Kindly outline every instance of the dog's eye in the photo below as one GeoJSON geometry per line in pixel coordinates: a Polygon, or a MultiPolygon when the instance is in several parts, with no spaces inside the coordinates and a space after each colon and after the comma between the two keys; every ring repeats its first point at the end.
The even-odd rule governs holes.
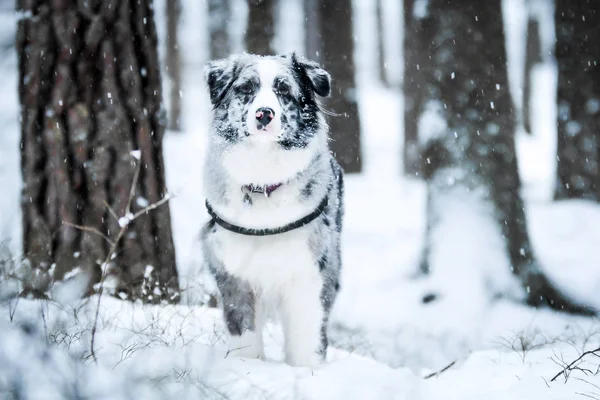
{"type": "Polygon", "coordinates": [[[288,95],[290,91],[290,87],[288,85],[284,84],[280,84],[277,89],[277,93],[281,95],[288,95]]]}
{"type": "Polygon", "coordinates": [[[249,83],[244,83],[238,87],[238,91],[243,94],[251,94],[253,90],[253,88],[251,84],[249,83]]]}

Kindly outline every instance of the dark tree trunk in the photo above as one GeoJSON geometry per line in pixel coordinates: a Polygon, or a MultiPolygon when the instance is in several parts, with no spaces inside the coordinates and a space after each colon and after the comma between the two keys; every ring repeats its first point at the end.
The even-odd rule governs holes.
{"type": "Polygon", "coordinates": [[[555,53],[558,66],[558,90],[557,95],[558,111],[557,182],[555,192],[555,199],[578,198],[600,201],[600,172],[599,168],[600,128],[600,3],[596,1],[581,1],[557,0],[555,13],[556,43],[555,53]]]}
{"type": "Polygon", "coordinates": [[[276,54],[273,47],[274,33],[274,11],[275,0],[248,0],[248,5],[249,11],[248,18],[248,22],[245,39],[246,49],[249,53],[261,55],[271,55],[276,54]]]}
{"type": "MultiPolygon", "coordinates": [[[[17,48],[19,54],[22,174],[24,183],[21,202],[23,218],[23,248],[32,276],[41,279],[25,279],[25,293],[44,294],[52,280],[60,280],[77,268],[88,274],[90,291],[101,275],[101,265],[108,255],[109,246],[101,236],[91,231],[82,231],[63,223],[71,223],[86,226],[114,240],[121,228],[110,209],[119,217],[124,217],[135,172],[141,162],[140,175],[131,207],[133,213],[161,200],[166,192],[162,151],[163,125],[164,118],[161,114],[161,90],[155,25],[150,1],[126,0],[85,1],[20,1],[16,2],[18,11],[25,15],[18,23],[17,48]],[[133,150],[141,150],[140,162],[132,155],[133,150]]],[[[132,221],[106,268],[117,278],[117,292],[123,297],[153,302],[178,300],[178,282],[168,203],[132,221]]]]}
{"type": "Polygon", "coordinates": [[[531,109],[530,104],[532,71],[535,65],[542,62],[541,45],[539,27],[539,22],[530,15],[528,22],[527,29],[526,52],[525,56],[524,77],[522,108],[523,125],[526,132],[531,134],[531,122],[530,118],[531,109]]]}
{"type": "Polygon", "coordinates": [[[322,51],[321,46],[322,36],[319,29],[319,0],[304,0],[304,13],[305,21],[304,25],[305,33],[305,53],[308,58],[317,62],[322,63],[322,59],[321,55],[322,51]]]}
{"type": "Polygon", "coordinates": [[[387,78],[386,67],[385,36],[385,26],[383,4],[382,5],[383,0],[376,0],[377,33],[378,59],[378,70],[380,82],[386,86],[390,86],[387,78]]]}
{"type": "Polygon", "coordinates": [[[418,124],[420,116],[423,110],[426,91],[425,82],[426,70],[430,64],[429,55],[425,50],[430,44],[432,37],[431,17],[424,15],[418,15],[420,11],[415,12],[415,0],[404,0],[404,40],[403,44],[404,64],[403,88],[404,100],[404,140],[403,163],[405,175],[414,177],[420,175],[422,162],[418,145],[418,124]]]}
{"type": "Polygon", "coordinates": [[[218,59],[225,58],[231,53],[230,44],[230,40],[228,32],[228,27],[231,17],[230,0],[209,0],[208,4],[209,18],[208,24],[209,26],[210,52],[210,59],[218,59]]]}
{"type": "Polygon", "coordinates": [[[170,83],[170,105],[168,119],[168,127],[172,130],[179,131],[181,128],[180,120],[181,116],[181,64],[179,47],[178,30],[181,12],[181,4],[180,0],[167,0],[166,4],[167,28],[166,68],[170,83]]]}
{"type": "MultiPolygon", "coordinates": [[[[428,50],[431,55],[428,100],[436,101],[438,115],[447,123],[437,131],[428,132],[427,140],[423,140],[424,173],[428,183],[428,217],[427,244],[423,267],[425,271],[439,267],[431,262],[437,258],[433,256],[447,238],[440,238],[440,225],[450,220],[456,223],[451,229],[459,229],[458,223],[470,230],[469,221],[476,219],[478,228],[488,227],[485,243],[500,254],[505,253],[513,272],[521,282],[529,304],[536,306],[546,304],[559,310],[582,312],[587,310],[571,303],[546,278],[535,259],[528,234],[523,202],[520,196],[520,186],[514,140],[515,117],[508,85],[506,54],[501,13],[501,0],[474,1],[457,3],[444,0],[431,0],[434,33],[432,43],[428,50]],[[455,222],[456,210],[463,216],[455,222]]],[[[458,241],[459,249],[477,252],[486,250],[458,241]]],[[[441,262],[457,262],[450,258],[441,262]]],[[[463,232],[467,239],[472,232],[463,232]]]]}
{"type": "Polygon", "coordinates": [[[327,109],[342,115],[329,117],[329,122],[331,134],[331,148],[337,160],[347,173],[356,173],[362,170],[360,127],[355,80],[353,30],[352,23],[352,2],[348,0],[340,0],[336,1],[321,1],[319,5],[319,30],[322,36],[323,62],[325,68],[331,73],[333,82],[332,96],[327,103],[327,109]]]}

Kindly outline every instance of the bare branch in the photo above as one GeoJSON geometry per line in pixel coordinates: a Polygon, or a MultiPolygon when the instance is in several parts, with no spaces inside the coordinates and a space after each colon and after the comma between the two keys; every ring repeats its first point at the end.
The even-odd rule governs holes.
{"type": "Polygon", "coordinates": [[[141,168],[141,156],[140,159],[137,159],[137,163],[136,168],[133,179],[128,200],[128,201],[125,212],[125,217],[126,217],[130,214],[131,206],[132,201],[135,196],[141,168]]]}
{"type": "Polygon", "coordinates": [[[591,354],[597,356],[600,351],[600,347],[593,350],[587,351],[580,356],[572,362],[564,367],[563,370],[556,374],[550,381],[552,382],[556,380],[559,376],[564,375],[566,379],[570,372],[574,370],[579,370],[584,372],[589,371],[587,372],[591,373],[591,371],[582,369],[576,365],[579,362],[586,356],[591,354]]]}
{"type": "Polygon", "coordinates": [[[134,220],[146,213],[157,208],[167,202],[174,197],[173,195],[169,194],[167,194],[164,198],[155,203],[154,203],[135,213],[131,220],[134,220]]]}
{"type": "Polygon", "coordinates": [[[107,236],[95,228],[76,224],[66,221],[62,221],[63,225],[69,226],[80,230],[89,232],[97,235],[101,237],[107,241],[111,246],[113,245],[113,241],[107,236]]]}
{"type": "Polygon", "coordinates": [[[440,375],[449,369],[456,364],[457,361],[455,360],[445,367],[439,371],[435,372],[425,376],[423,379],[429,379],[440,375]]]}
{"type": "Polygon", "coordinates": [[[582,393],[576,392],[576,394],[584,397],[590,398],[596,400],[600,400],[600,398],[598,397],[593,396],[593,395],[582,393]]]}
{"type": "Polygon", "coordinates": [[[112,207],[110,206],[106,200],[103,200],[103,203],[107,208],[109,212],[114,219],[118,222],[119,219],[116,213],[112,207]]]}

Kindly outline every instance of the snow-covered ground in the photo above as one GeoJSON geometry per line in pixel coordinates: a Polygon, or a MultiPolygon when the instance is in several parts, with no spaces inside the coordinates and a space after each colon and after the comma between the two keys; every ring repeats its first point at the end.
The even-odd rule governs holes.
{"type": "MultiPolygon", "coordinates": [[[[182,306],[143,306],[102,298],[94,347],[98,364],[91,362],[90,342],[97,297],[75,306],[60,301],[44,303],[23,300],[0,305],[0,391],[16,376],[29,391],[44,389],[44,395],[32,398],[65,398],[67,387],[93,398],[378,399],[434,400],[441,399],[553,399],[600,398],[600,377],[575,370],[566,383],[564,377],[549,382],[565,362],[576,359],[584,350],[600,347],[600,323],[595,319],[576,317],[545,310],[535,310],[509,300],[490,301],[470,277],[479,277],[486,265],[457,265],[458,274],[444,281],[411,279],[418,265],[425,221],[425,187],[422,181],[400,177],[402,97],[395,90],[383,88],[374,77],[374,0],[356,1],[356,42],[360,106],[362,115],[379,115],[379,120],[363,120],[365,173],[347,177],[342,288],[333,312],[330,332],[332,341],[327,364],[315,370],[289,367],[281,362],[282,333],[277,325],[269,325],[265,333],[268,361],[233,359],[227,356],[223,322],[219,311],[199,305],[210,284],[203,272],[198,232],[207,217],[204,210],[201,183],[203,154],[210,109],[200,69],[206,55],[204,2],[186,0],[181,32],[184,61],[184,133],[169,132],[164,143],[169,189],[177,195],[171,202],[178,265],[185,293],[182,306]],[[439,301],[423,305],[422,296],[434,290],[444,294],[439,301]],[[445,372],[425,380],[426,376],[452,364],[445,372]],[[45,364],[54,371],[47,379],[42,369],[45,364]],[[46,351],[46,341],[58,349],[46,351]]],[[[600,206],[585,201],[551,202],[555,146],[554,103],[555,65],[547,64],[536,68],[534,79],[533,135],[518,134],[518,151],[531,237],[543,268],[560,287],[576,299],[600,307],[600,206]]],[[[18,200],[20,185],[15,53],[0,58],[0,119],[3,129],[0,142],[0,241],[10,240],[12,252],[19,255],[20,223],[18,200]]],[[[522,0],[505,0],[513,95],[519,95],[521,49],[517,43],[525,21],[522,0]]],[[[389,27],[386,45],[392,48],[389,66],[402,67],[396,27],[389,27]]],[[[11,36],[15,17],[4,12],[0,16],[0,40],[11,36]]],[[[277,46],[288,51],[298,40],[286,25],[277,46]]],[[[386,18],[400,10],[395,0],[385,0],[386,18]]],[[[301,20],[280,9],[281,18],[289,25],[301,20]]],[[[599,363],[594,356],[582,367],[596,373],[599,363]]],[[[231,29],[240,42],[240,20],[236,20],[231,29]]],[[[163,1],[155,2],[161,25],[163,1]]],[[[244,7],[236,7],[236,18],[243,19],[244,7]]],[[[289,0],[295,4],[290,10],[300,10],[300,0],[289,0]]],[[[457,225],[455,235],[464,235],[464,228],[457,225]]],[[[551,10],[539,9],[546,18],[551,10]]]]}

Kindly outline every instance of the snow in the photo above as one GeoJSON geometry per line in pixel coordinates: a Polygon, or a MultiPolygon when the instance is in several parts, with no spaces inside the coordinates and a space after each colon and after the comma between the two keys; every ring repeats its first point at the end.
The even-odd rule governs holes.
{"type": "MultiPolygon", "coordinates": [[[[198,234],[207,217],[203,205],[201,176],[210,107],[200,67],[206,56],[204,2],[186,0],[181,34],[184,62],[183,133],[167,133],[164,144],[168,191],[177,194],[170,202],[180,279],[184,290],[181,306],[143,306],[106,297],[101,298],[94,347],[97,364],[92,361],[90,347],[98,296],[76,303],[73,294],[81,290],[81,273],[55,289],[52,302],[11,299],[15,289],[0,272],[0,392],[16,382],[16,387],[49,398],[64,398],[65,388],[78,388],[90,398],[212,398],[399,399],[422,400],[453,399],[567,399],[600,396],[600,378],[575,371],[569,378],[550,382],[564,361],[574,360],[585,350],[600,347],[600,325],[597,320],[529,308],[512,299],[490,301],[485,282],[495,289],[514,286],[504,256],[495,252],[493,227],[480,217],[484,204],[476,193],[452,192],[453,220],[441,225],[439,257],[453,260],[455,267],[436,272],[430,279],[414,279],[419,264],[425,226],[426,188],[421,181],[399,177],[402,139],[402,98],[395,89],[382,88],[373,72],[376,47],[374,43],[374,0],[356,2],[358,89],[361,114],[380,117],[365,120],[363,128],[365,173],[346,177],[346,206],[341,291],[331,317],[331,343],[327,364],[317,369],[295,368],[283,364],[281,327],[269,323],[264,334],[268,361],[238,359],[227,356],[226,335],[220,311],[201,305],[216,288],[204,269],[198,234]],[[438,300],[424,304],[423,297],[435,293],[438,300]],[[452,364],[447,370],[429,379],[423,378],[452,364]]],[[[572,297],[600,308],[600,247],[600,205],[585,201],[551,202],[555,169],[556,66],[549,62],[534,69],[532,135],[517,133],[517,147],[530,234],[537,257],[548,276],[572,297]]],[[[0,59],[0,122],[3,127],[0,146],[0,266],[5,265],[6,245],[14,255],[20,255],[20,179],[16,55],[10,52],[0,59]]],[[[505,0],[505,15],[510,16],[509,55],[511,93],[518,97],[522,58],[519,35],[526,21],[520,0],[505,0]]],[[[534,10],[542,16],[542,45],[551,48],[551,10],[541,0],[534,10]]],[[[1,40],[9,36],[18,16],[0,11],[1,40]]],[[[293,48],[298,39],[288,32],[277,45],[280,49],[293,48]]],[[[230,26],[237,36],[234,49],[240,49],[243,23],[230,26]]],[[[235,21],[243,20],[245,1],[236,0],[235,21]]],[[[282,9],[277,12],[290,24],[302,22],[282,9]]],[[[162,28],[164,3],[154,5],[162,28]]],[[[594,357],[584,366],[595,372],[599,364],[594,357]]],[[[385,1],[386,10],[400,9],[391,1],[385,1]]],[[[403,66],[399,54],[395,65],[403,66]]],[[[137,205],[148,201],[138,197],[137,205]]]]}

